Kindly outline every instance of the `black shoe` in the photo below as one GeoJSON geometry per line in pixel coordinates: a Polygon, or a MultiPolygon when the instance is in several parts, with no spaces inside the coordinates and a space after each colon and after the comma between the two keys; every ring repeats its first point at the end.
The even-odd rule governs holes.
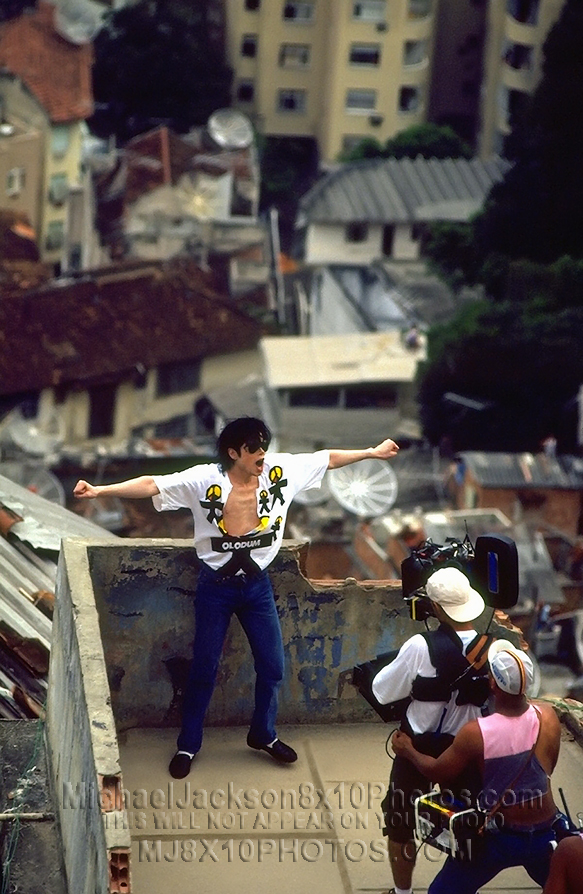
{"type": "Polygon", "coordinates": [[[182,779],[189,775],[192,761],[194,756],[192,757],[187,753],[178,751],[173,757],[169,765],[169,772],[172,777],[176,779],[182,779]]]}
{"type": "Polygon", "coordinates": [[[269,754],[275,760],[281,763],[294,763],[297,759],[297,754],[292,748],[276,738],[272,744],[255,744],[248,735],[247,744],[252,748],[258,750],[262,750],[269,754]]]}

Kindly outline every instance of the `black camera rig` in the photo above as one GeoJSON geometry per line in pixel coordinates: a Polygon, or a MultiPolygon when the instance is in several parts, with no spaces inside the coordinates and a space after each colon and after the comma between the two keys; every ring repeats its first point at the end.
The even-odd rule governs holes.
{"type": "Polygon", "coordinates": [[[423,589],[429,577],[438,569],[444,567],[456,567],[465,573],[472,583],[472,570],[475,557],[475,550],[467,534],[463,541],[448,537],[444,545],[435,544],[430,540],[426,540],[401,563],[401,573],[403,596],[409,608],[410,615],[413,620],[425,621],[428,617],[435,617],[433,604],[424,593],[423,589]]]}
{"type": "MultiPolygon", "coordinates": [[[[480,593],[486,605],[493,609],[513,607],[518,600],[519,587],[518,572],[518,556],[515,542],[505,535],[493,534],[477,536],[475,548],[467,534],[462,540],[448,537],[443,545],[427,540],[414,550],[401,564],[401,575],[403,596],[412,619],[426,622],[435,615],[433,604],[426,595],[424,589],[428,579],[434,572],[443,567],[457,567],[467,576],[472,587],[480,593]]],[[[397,657],[398,649],[353,667],[353,683],[360,693],[386,722],[398,719],[407,707],[408,699],[382,706],[372,692],[372,682],[377,672],[397,657]]]]}

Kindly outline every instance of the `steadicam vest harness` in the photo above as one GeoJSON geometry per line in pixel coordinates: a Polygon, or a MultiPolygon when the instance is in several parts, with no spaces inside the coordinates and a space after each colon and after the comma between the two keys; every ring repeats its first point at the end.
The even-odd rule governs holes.
{"type": "Polygon", "coordinates": [[[463,643],[454,630],[448,624],[441,624],[437,630],[422,633],[427,643],[431,662],[436,669],[436,676],[431,678],[418,675],[413,682],[411,692],[413,699],[422,701],[449,702],[452,693],[457,690],[456,705],[472,704],[480,707],[486,702],[489,692],[489,682],[487,662],[488,649],[494,637],[477,634],[468,647],[466,654],[463,653],[463,643]]]}

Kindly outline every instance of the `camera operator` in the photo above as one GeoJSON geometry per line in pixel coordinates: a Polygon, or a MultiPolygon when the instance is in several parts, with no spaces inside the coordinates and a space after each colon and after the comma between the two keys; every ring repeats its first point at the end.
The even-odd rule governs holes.
{"type": "MultiPolygon", "coordinates": [[[[409,735],[418,751],[437,757],[450,745],[459,729],[468,721],[479,716],[488,696],[487,651],[491,638],[477,634],[473,622],[484,612],[485,604],[479,593],[472,588],[467,577],[459,568],[448,566],[435,571],[427,580],[424,591],[440,624],[438,630],[414,635],[404,643],[393,661],[375,675],[372,685],[373,694],[382,705],[408,697],[412,697],[400,728],[409,735]]],[[[394,886],[389,894],[411,894],[416,851],[414,836],[414,800],[421,793],[431,790],[431,784],[407,758],[397,755],[394,760],[387,794],[383,802],[394,886]]],[[[476,788],[477,781],[468,777],[460,780],[460,789],[476,788]]]]}

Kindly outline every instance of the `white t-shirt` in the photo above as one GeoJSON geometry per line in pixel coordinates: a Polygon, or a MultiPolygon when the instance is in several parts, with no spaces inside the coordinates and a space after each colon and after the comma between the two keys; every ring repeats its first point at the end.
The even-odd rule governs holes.
{"type": "Polygon", "coordinates": [[[184,471],[153,477],[160,493],[152,498],[157,511],[187,508],[191,510],[194,520],[194,543],[198,557],[213,570],[221,569],[232,575],[239,571],[265,569],[275,557],[281,545],[289,505],[297,493],[303,490],[320,486],[329,463],[330,454],[327,449],[310,454],[267,453],[256,491],[259,522],[258,528],[241,537],[230,536],[223,527],[223,509],[232,487],[229,477],[215,463],[196,465],[184,471]]]}
{"type": "MultiPolygon", "coordinates": [[[[430,658],[428,645],[423,635],[416,634],[404,643],[395,659],[377,673],[372,682],[372,692],[382,705],[410,696],[414,679],[419,676],[436,678],[437,672],[430,658]]],[[[415,733],[435,731],[438,727],[447,703],[413,700],[407,710],[407,719],[415,733]]],[[[455,699],[458,692],[454,691],[447,705],[445,717],[440,732],[455,735],[465,723],[481,715],[481,709],[474,705],[455,705],[455,699]]],[[[464,654],[476,635],[474,630],[455,630],[462,641],[464,654]]]]}

